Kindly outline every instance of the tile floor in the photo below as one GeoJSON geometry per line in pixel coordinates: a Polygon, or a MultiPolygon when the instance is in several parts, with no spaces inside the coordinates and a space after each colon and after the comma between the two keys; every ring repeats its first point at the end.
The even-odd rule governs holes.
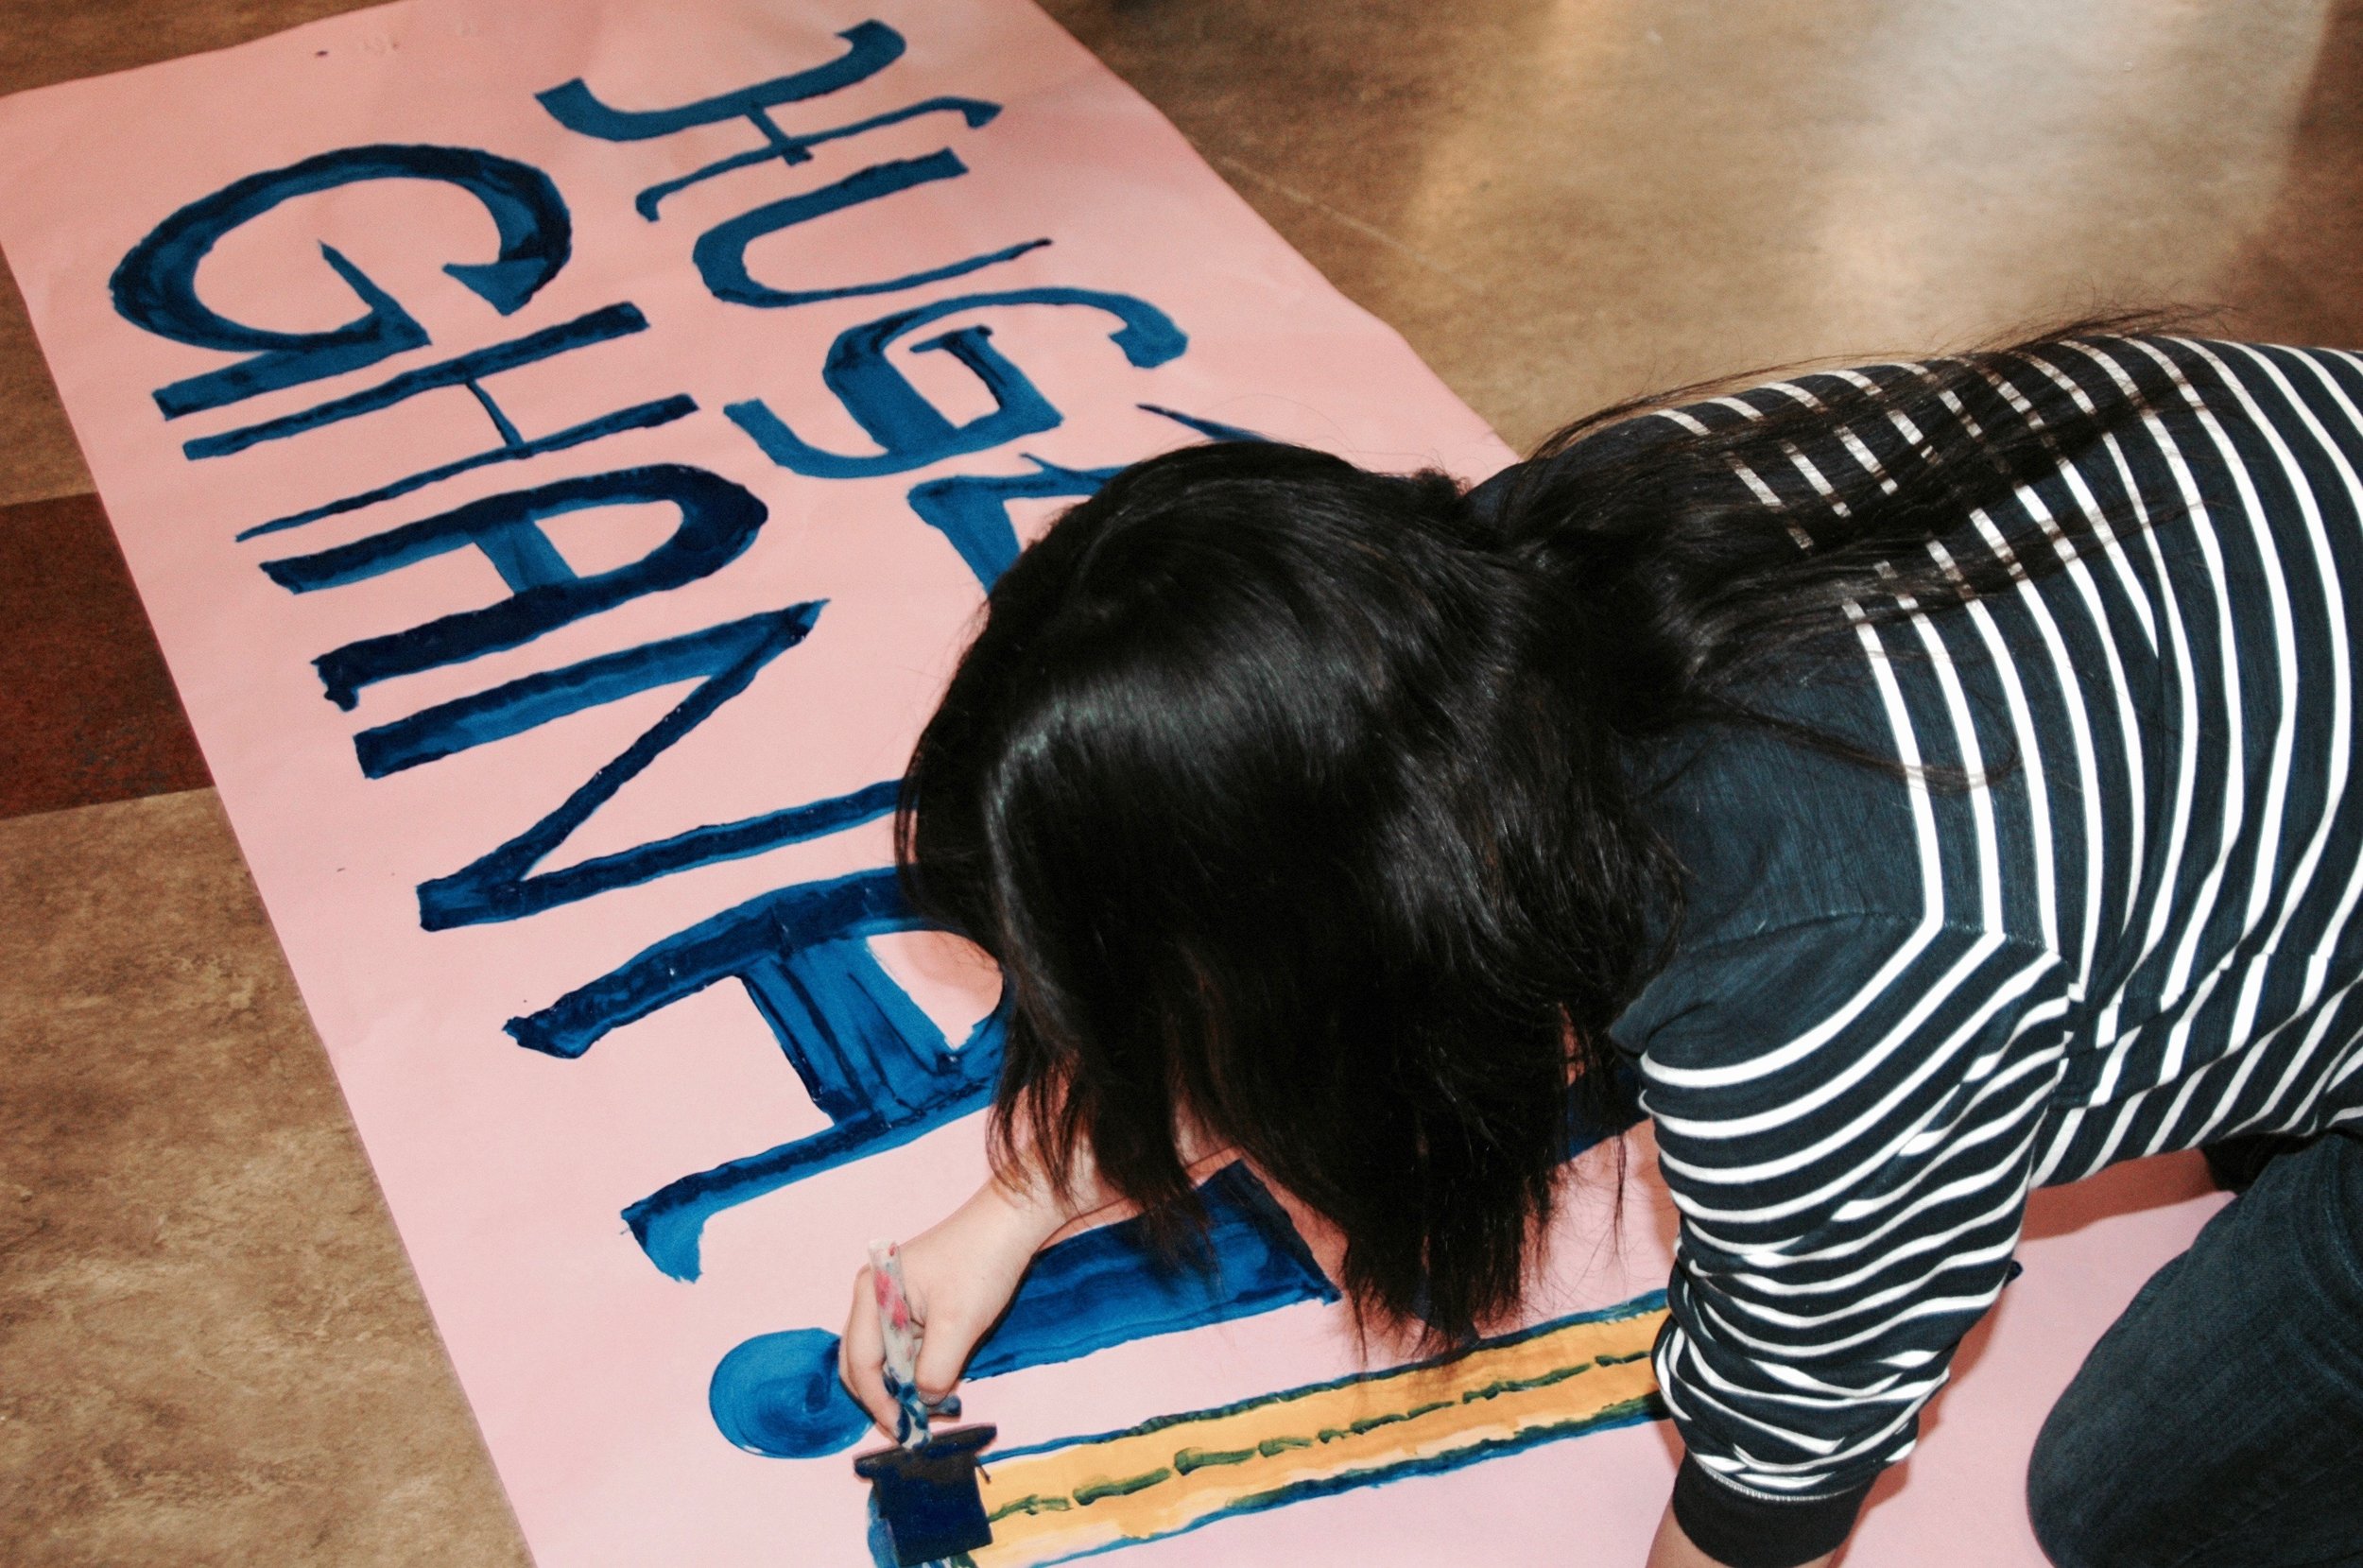
{"type": "MultiPolygon", "coordinates": [[[[1939,346],[2100,304],[2174,302],[2217,307],[2224,336],[2359,345],[2363,330],[2363,2],[2165,0],[1049,0],[1050,10],[1165,112],[1244,196],[1347,293],[1392,324],[1515,445],[1599,402],[1754,364],[1939,346]]],[[[525,1556],[124,574],[10,284],[0,278],[0,1560],[12,1565],[514,1563],[525,1556]]],[[[0,93],[221,45],[346,8],[340,0],[0,0],[0,93]]]]}

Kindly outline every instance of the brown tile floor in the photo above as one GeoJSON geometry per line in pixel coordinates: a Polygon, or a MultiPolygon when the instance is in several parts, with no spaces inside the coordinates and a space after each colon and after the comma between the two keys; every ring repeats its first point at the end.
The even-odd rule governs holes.
{"type": "Polygon", "coordinates": [[[197,790],[0,820],[0,1034],[8,1090],[0,1100],[0,1559],[17,1568],[54,1564],[522,1563],[526,1558],[296,991],[212,791],[197,790]]]}
{"type": "MultiPolygon", "coordinates": [[[[2225,332],[2284,340],[2363,342],[2363,4],[2203,5],[2197,0],[1851,0],[1748,7],[1664,0],[1049,0],[1058,17],[1159,105],[1291,242],[1410,342],[1515,444],[1589,405],[1668,382],[1798,357],[1928,346],[2095,303],[2172,300],[2226,306],[2225,332]]],[[[15,643],[0,662],[0,1560],[12,1564],[512,1563],[522,1552],[241,863],[193,755],[10,286],[0,292],[0,613],[15,643]]],[[[0,0],[0,92],[216,46],[344,8],[343,0],[0,0]]]]}
{"type": "Polygon", "coordinates": [[[0,818],[204,787],[211,782],[97,497],[88,493],[0,508],[0,625],[13,629],[0,645],[0,818]]]}

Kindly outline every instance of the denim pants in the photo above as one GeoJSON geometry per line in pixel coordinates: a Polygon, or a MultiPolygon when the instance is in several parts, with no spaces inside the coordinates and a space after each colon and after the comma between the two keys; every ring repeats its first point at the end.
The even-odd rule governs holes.
{"type": "Polygon", "coordinates": [[[2037,1536],[2058,1568],[2363,1568],[2363,1137],[2335,1132],[2271,1161],[2242,1196],[2213,1218],[2187,1251],[2158,1271],[2096,1347],[2046,1422],[2030,1462],[2028,1499],[2037,1536]]]}

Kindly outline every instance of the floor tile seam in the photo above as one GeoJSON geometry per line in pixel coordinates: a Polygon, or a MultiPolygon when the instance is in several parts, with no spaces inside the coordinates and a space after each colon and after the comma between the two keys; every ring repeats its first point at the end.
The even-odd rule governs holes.
{"type": "Polygon", "coordinates": [[[64,501],[96,497],[96,492],[83,476],[76,476],[74,488],[52,489],[37,485],[21,493],[10,487],[0,486],[0,514],[19,508],[64,501]]]}
{"type": "Polygon", "coordinates": [[[76,501],[95,501],[103,513],[105,506],[96,490],[87,487],[19,497],[10,494],[4,489],[0,489],[0,521],[21,510],[76,501]]]}
{"type": "MultiPolygon", "coordinates": [[[[14,831],[20,826],[47,818],[60,818],[73,814],[99,812],[183,797],[205,795],[218,796],[218,785],[209,784],[183,789],[156,791],[140,795],[83,802],[34,811],[12,813],[0,811],[0,833],[14,831]]],[[[225,821],[222,831],[231,832],[225,821]]]]}

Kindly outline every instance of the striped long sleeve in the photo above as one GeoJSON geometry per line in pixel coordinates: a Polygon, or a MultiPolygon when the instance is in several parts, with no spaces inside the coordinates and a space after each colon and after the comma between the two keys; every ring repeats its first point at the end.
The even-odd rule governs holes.
{"type": "MultiPolygon", "coordinates": [[[[2064,520],[2090,519],[2102,543],[2010,593],[1901,621],[1864,626],[1785,711],[1903,766],[1884,772],[1741,729],[1699,734],[1654,805],[1694,884],[1674,958],[1614,1028],[1638,1067],[1682,1227],[1658,1373],[1690,1451],[1683,1482],[1696,1505],[1833,1545],[1880,1468],[1906,1455],[1958,1342],[2005,1285],[2027,1190],[2130,1158],[2248,1132],[2310,1132],[2363,1111],[2363,785],[2349,787],[2363,556],[2363,365],[2345,353],[2172,340],[2100,339],[2056,349],[2018,372],[2093,400],[2141,391],[2147,412],[1935,548],[2003,550],[2064,520]]],[[[1910,461],[1914,432],[1865,424],[1744,479],[1768,506],[1809,505],[1840,467],[1910,461]]],[[[1697,426],[1827,394],[1832,378],[1813,375],[1657,417],[1697,426]]],[[[1996,407],[2033,418],[2022,389],[2002,383],[1996,407]]],[[[1838,376],[1889,380],[1917,372],[1889,365],[1838,376]]]]}

